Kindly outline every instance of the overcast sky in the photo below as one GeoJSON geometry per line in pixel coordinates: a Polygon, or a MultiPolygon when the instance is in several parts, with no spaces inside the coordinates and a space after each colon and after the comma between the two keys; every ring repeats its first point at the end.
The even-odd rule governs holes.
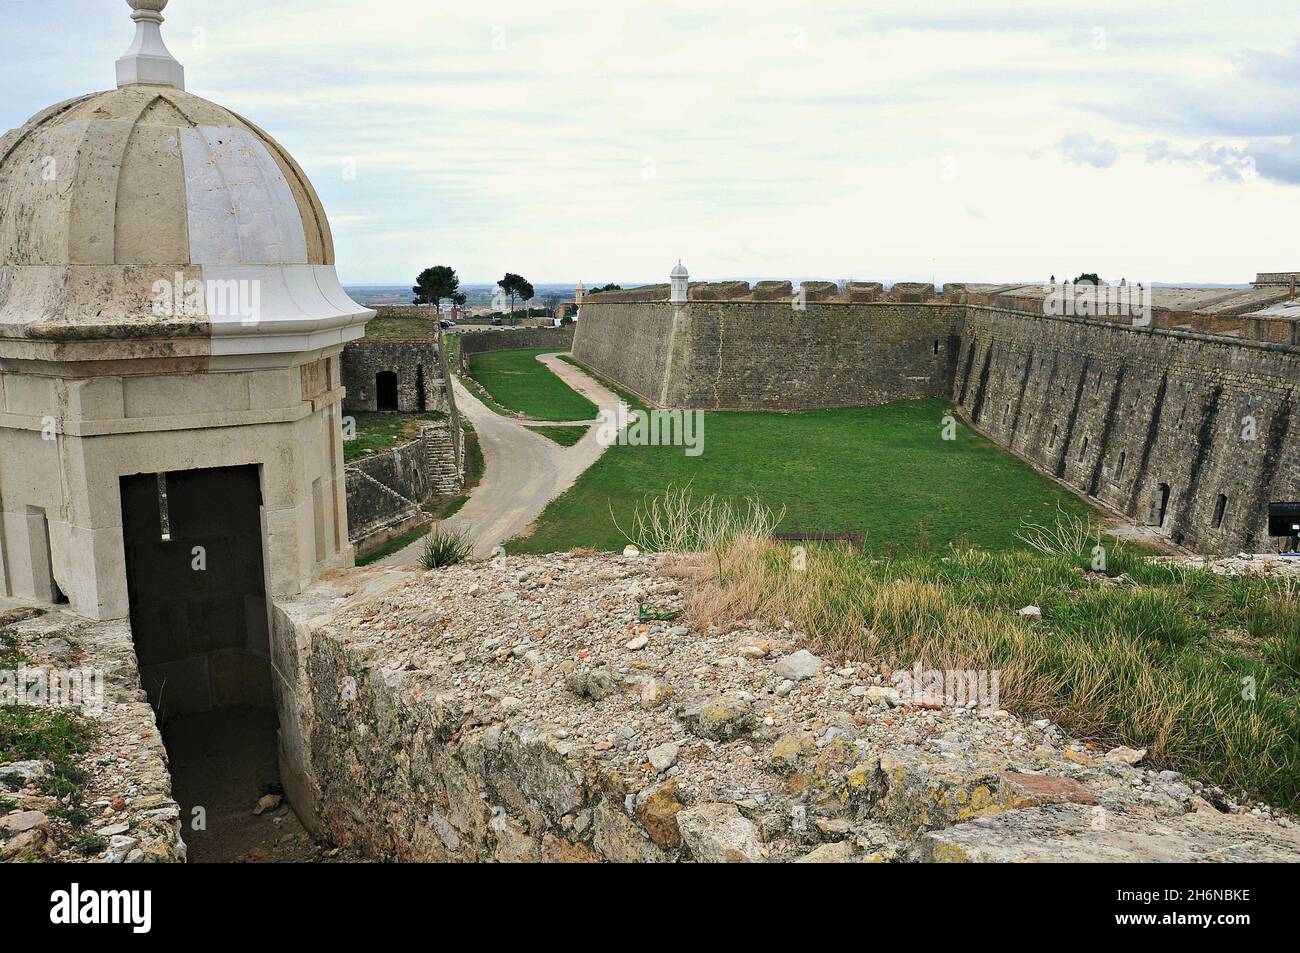
{"type": "MultiPolygon", "coordinates": [[[[538,282],[663,280],[679,256],[695,277],[812,277],[896,280],[1026,280],[1096,271],[1106,278],[1154,281],[1244,282],[1261,270],[1300,270],[1300,105],[1300,21],[1295,2],[981,2],[977,0],[736,0],[581,0],[451,3],[434,0],[171,0],[163,35],[187,71],[188,88],[258,122],[291,151],[311,177],[330,215],[344,283],[408,284],[423,266],[449,263],[469,282],[491,281],[510,269],[538,282]]],[[[49,103],[113,84],[113,62],[128,46],[133,29],[124,0],[0,0],[0,128],[16,126],[49,103]]]]}

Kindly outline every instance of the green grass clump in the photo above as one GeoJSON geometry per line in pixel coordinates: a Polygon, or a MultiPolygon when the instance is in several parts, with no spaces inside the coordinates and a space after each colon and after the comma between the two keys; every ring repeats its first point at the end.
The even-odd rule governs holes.
{"type": "Polygon", "coordinates": [[[355,419],[355,437],[344,441],[344,463],[355,461],[373,452],[385,451],[418,438],[422,423],[445,419],[445,415],[435,411],[412,413],[355,412],[348,415],[355,419]]]}
{"type": "Polygon", "coordinates": [[[52,763],[52,777],[41,784],[46,793],[67,800],[75,807],[87,777],[79,763],[81,757],[88,749],[95,732],[93,727],[73,714],[59,709],[9,705],[0,707],[0,762],[31,760],[43,760],[52,763]]]}
{"type": "Polygon", "coordinates": [[[588,431],[590,427],[570,426],[541,426],[530,428],[533,432],[545,437],[562,446],[569,447],[577,443],[588,431]]]}
{"type": "Polygon", "coordinates": [[[435,339],[439,332],[439,327],[436,319],[412,316],[408,317],[397,316],[391,317],[376,317],[366,324],[366,338],[380,339],[427,340],[435,339]]]}
{"type": "Polygon", "coordinates": [[[531,419],[555,421],[582,421],[595,419],[599,411],[594,404],[572,389],[537,359],[539,354],[554,353],[554,348],[493,351],[474,354],[469,359],[469,374],[487,393],[495,403],[509,413],[520,414],[531,419]]]}
{"type": "Polygon", "coordinates": [[[941,440],[942,419],[951,406],[939,400],[899,401],[881,406],[791,413],[705,411],[702,454],[688,458],[681,446],[612,446],[564,494],[548,506],[530,534],[507,543],[510,551],[542,553],[585,547],[619,551],[627,542],[617,526],[630,526],[637,508],[662,495],[669,486],[691,486],[700,497],[715,496],[741,506],[752,496],[774,512],[785,511],[779,530],[841,530],[846,526],[863,535],[865,548],[872,553],[913,552],[919,547],[940,551],[953,543],[999,550],[1028,548],[1018,536],[1025,521],[1050,522],[1059,512],[1093,515],[1090,506],[959,422],[956,441],[941,440]]]}
{"type": "Polygon", "coordinates": [[[473,546],[462,533],[447,530],[440,526],[436,526],[429,532],[420,555],[420,563],[426,569],[442,568],[465,561],[473,555],[473,546]]]}

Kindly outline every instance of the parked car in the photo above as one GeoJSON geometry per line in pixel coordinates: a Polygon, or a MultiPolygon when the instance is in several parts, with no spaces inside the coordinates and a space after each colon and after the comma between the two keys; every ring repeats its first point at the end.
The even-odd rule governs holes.
{"type": "Polygon", "coordinates": [[[452,328],[454,326],[454,322],[450,320],[446,319],[441,319],[439,322],[439,326],[444,330],[452,328]]]}
{"type": "Polygon", "coordinates": [[[501,318],[497,317],[491,319],[491,326],[501,326],[503,323],[501,318]]]}

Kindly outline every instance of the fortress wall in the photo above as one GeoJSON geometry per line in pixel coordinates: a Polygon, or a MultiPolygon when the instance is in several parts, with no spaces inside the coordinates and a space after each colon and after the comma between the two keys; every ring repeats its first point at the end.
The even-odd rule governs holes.
{"type": "Polygon", "coordinates": [[[607,293],[601,293],[599,302],[589,297],[583,305],[573,344],[573,355],[577,360],[652,403],[660,403],[664,401],[663,387],[671,342],[675,308],[665,302],[622,302],[604,299],[607,293]]]}
{"type": "Polygon", "coordinates": [[[966,316],[961,356],[953,384],[953,398],[978,428],[1078,489],[1109,504],[1141,524],[1158,525],[1162,484],[1169,486],[1162,529],[1174,541],[1203,552],[1265,551],[1271,546],[1266,534],[1267,502],[1300,497],[1300,421],[1296,420],[1296,399],[1300,381],[1300,351],[1293,348],[1070,319],[1052,319],[972,306],[966,316]],[[1221,522],[1218,512],[1221,494],[1225,498],[1221,522]]]}
{"type": "Polygon", "coordinates": [[[788,298],[768,301],[695,301],[681,310],[663,302],[585,302],[573,350],[579,361],[655,403],[692,408],[780,410],[880,404],[894,399],[945,396],[955,367],[963,308],[946,305],[855,304],[810,302],[803,311],[793,309],[788,298]]]}
{"type": "Polygon", "coordinates": [[[964,308],[944,305],[910,306],[888,303],[849,304],[809,302],[804,310],[795,310],[788,300],[747,302],[693,302],[686,311],[678,335],[671,391],[687,407],[778,410],[875,405],[898,399],[947,396],[958,346],[964,308]]]}

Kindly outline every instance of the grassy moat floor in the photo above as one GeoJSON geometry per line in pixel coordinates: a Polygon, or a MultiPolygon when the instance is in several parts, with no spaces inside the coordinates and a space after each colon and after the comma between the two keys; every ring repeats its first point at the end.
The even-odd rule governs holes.
{"type": "Polygon", "coordinates": [[[740,502],[753,495],[774,512],[786,509],[780,530],[839,531],[847,527],[864,536],[865,550],[876,553],[944,550],[951,544],[998,550],[1025,548],[1017,536],[1024,521],[1052,523],[1059,509],[1077,516],[1095,515],[1089,506],[958,421],[953,441],[942,440],[943,420],[951,405],[937,400],[896,402],[876,407],[790,413],[709,411],[704,414],[702,454],[687,457],[683,447],[613,446],[567,492],[547,507],[530,534],[507,543],[510,552],[544,553],[586,547],[618,551],[628,542],[619,527],[630,531],[637,508],[672,486],[689,486],[697,497],[712,495],[740,502]]]}
{"type": "Polygon", "coordinates": [[[470,357],[469,372],[473,379],[486,390],[497,406],[488,405],[498,412],[517,413],[532,419],[558,422],[594,420],[599,410],[592,402],[576,392],[536,359],[539,354],[553,353],[558,349],[551,348],[494,351],[475,354],[470,357]]]}

